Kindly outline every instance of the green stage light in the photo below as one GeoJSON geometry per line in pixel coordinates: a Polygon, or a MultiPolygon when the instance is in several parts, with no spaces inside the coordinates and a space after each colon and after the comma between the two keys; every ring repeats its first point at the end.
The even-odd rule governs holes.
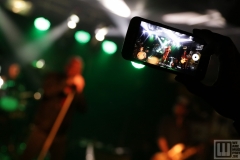
{"type": "Polygon", "coordinates": [[[36,18],[34,22],[35,27],[39,30],[44,31],[48,30],[50,27],[50,21],[46,19],[43,17],[38,17],[40,18],[36,18]]]}
{"type": "Polygon", "coordinates": [[[41,59],[37,61],[33,61],[32,64],[33,67],[38,68],[40,69],[44,67],[45,63],[46,62],[42,59],[41,59]]]}
{"type": "Polygon", "coordinates": [[[75,39],[80,43],[86,43],[90,41],[91,37],[91,36],[88,32],[82,31],[77,31],[75,34],[75,39]]]}
{"type": "Polygon", "coordinates": [[[4,96],[4,98],[3,96],[0,100],[0,104],[1,108],[2,109],[8,112],[11,112],[16,110],[18,106],[18,100],[16,98],[4,96]]]}
{"type": "Polygon", "coordinates": [[[145,65],[134,62],[131,62],[134,67],[138,69],[141,69],[145,67],[145,65]]]}
{"type": "Polygon", "coordinates": [[[151,35],[149,38],[150,41],[154,41],[154,35],[151,35]]]}
{"type": "Polygon", "coordinates": [[[110,41],[105,41],[102,43],[102,47],[105,53],[106,52],[108,54],[112,54],[116,52],[117,50],[117,46],[114,42],[110,41]]]}

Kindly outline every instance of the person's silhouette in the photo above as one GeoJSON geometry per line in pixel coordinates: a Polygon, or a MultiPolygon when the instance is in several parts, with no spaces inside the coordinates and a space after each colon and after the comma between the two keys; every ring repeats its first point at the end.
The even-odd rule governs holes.
{"type": "Polygon", "coordinates": [[[185,85],[188,90],[192,93],[203,98],[207,102],[221,115],[234,121],[234,125],[237,131],[240,133],[240,119],[238,106],[240,105],[238,100],[240,96],[240,71],[238,66],[240,55],[236,47],[230,38],[216,33],[214,33],[208,30],[204,30],[194,29],[193,34],[203,39],[208,44],[203,48],[202,54],[206,54],[211,55],[215,54],[219,60],[219,67],[218,76],[216,81],[213,85],[209,86],[204,84],[200,81],[193,78],[187,76],[177,75],[175,78],[175,80],[185,85]]]}

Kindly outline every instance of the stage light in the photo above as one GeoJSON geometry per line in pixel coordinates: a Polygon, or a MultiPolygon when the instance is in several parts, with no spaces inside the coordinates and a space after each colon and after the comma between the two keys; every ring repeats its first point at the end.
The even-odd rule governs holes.
{"type": "Polygon", "coordinates": [[[82,31],[77,31],[75,34],[75,39],[80,43],[86,43],[90,41],[91,37],[91,36],[88,32],[82,31]]]}
{"type": "Polygon", "coordinates": [[[41,59],[42,60],[38,60],[36,63],[36,67],[38,68],[42,68],[44,66],[45,62],[45,61],[41,59]]]}
{"type": "Polygon", "coordinates": [[[0,75],[0,89],[4,83],[4,81],[1,77],[0,75]]]}
{"type": "Polygon", "coordinates": [[[77,24],[80,20],[78,16],[74,14],[69,17],[67,25],[68,25],[68,28],[72,29],[76,28],[77,24]]]}
{"type": "Polygon", "coordinates": [[[212,27],[222,28],[226,25],[226,21],[222,16],[220,12],[216,10],[207,10],[205,14],[202,14],[194,12],[186,12],[174,13],[163,15],[162,20],[165,22],[169,23],[182,24],[191,25],[195,25],[199,24],[212,27]]]}
{"type": "Polygon", "coordinates": [[[32,2],[20,0],[7,0],[6,5],[6,7],[10,10],[11,10],[15,13],[23,15],[27,15],[31,12],[32,8],[32,2]]]}
{"type": "Polygon", "coordinates": [[[35,94],[34,92],[34,97],[36,100],[40,100],[42,96],[40,92],[36,92],[35,94]]]}
{"type": "Polygon", "coordinates": [[[153,33],[150,37],[149,35],[149,40],[152,41],[154,41],[154,36],[153,33]]]}
{"type": "Polygon", "coordinates": [[[16,110],[18,105],[18,103],[17,99],[11,97],[5,96],[3,97],[1,97],[0,101],[0,105],[2,109],[8,112],[11,112],[16,110]]]}
{"type": "Polygon", "coordinates": [[[105,28],[98,29],[94,32],[96,33],[95,38],[99,41],[103,41],[105,38],[105,36],[108,32],[108,28],[104,27],[105,28]]]}
{"type": "Polygon", "coordinates": [[[96,34],[95,37],[98,41],[103,41],[105,38],[105,36],[101,34],[96,34]]]}
{"type": "Polygon", "coordinates": [[[35,27],[39,30],[44,31],[49,29],[50,27],[50,21],[43,17],[38,17],[40,18],[36,18],[34,22],[35,27]]]}
{"type": "Polygon", "coordinates": [[[72,21],[76,23],[78,23],[80,20],[78,16],[74,14],[72,15],[71,15],[69,19],[71,20],[69,21],[72,21]]]}
{"type": "Polygon", "coordinates": [[[68,23],[67,24],[70,29],[72,29],[76,28],[76,23],[73,21],[68,21],[68,23]]]}
{"type": "Polygon", "coordinates": [[[116,52],[117,50],[117,46],[114,42],[110,41],[104,41],[102,44],[102,49],[108,54],[112,54],[116,52]]]}
{"type": "Polygon", "coordinates": [[[99,2],[103,4],[102,5],[113,13],[119,16],[124,17],[129,17],[131,15],[131,11],[127,5],[123,0],[102,0],[99,2]]]}
{"type": "Polygon", "coordinates": [[[87,146],[86,151],[86,155],[85,159],[88,160],[95,160],[94,151],[94,147],[92,143],[88,143],[87,146]]]}
{"type": "Polygon", "coordinates": [[[134,62],[131,62],[131,64],[132,64],[134,68],[141,69],[145,67],[145,65],[134,62]]]}
{"type": "Polygon", "coordinates": [[[41,59],[37,61],[35,61],[31,64],[35,67],[40,69],[43,68],[44,64],[45,66],[45,61],[41,59]]]}

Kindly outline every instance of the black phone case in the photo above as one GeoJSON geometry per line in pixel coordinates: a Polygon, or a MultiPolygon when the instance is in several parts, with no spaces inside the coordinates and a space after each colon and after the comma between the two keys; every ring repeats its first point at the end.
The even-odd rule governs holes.
{"type": "Polygon", "coordinates": [[[205,46],[206,46],[206,44],[203,40],[198,37],[197,37],[191,33],[174,28],[160,23],[149,20],[139,17],[133,17],[130,22],[126,35],[122,49],[122,57],[127,60],[132,61],[143,64],[152,68],[153,68],[169,72],[175,74],[181,74],[190,76],[200,80],[204,78],[208,66],[209,58],[210,60],[210,55],[205,55],[201,53],[201,58],[199,62],[197,70],[194,71],[194,73],[190,74],[178,71],[160,67],[134,58],[133,54],[134,48],[140,27],[140,25],[142,21],[145,22],[161,27],[190,36],[192,36],[195,42],[196,42],[205,46]]]}

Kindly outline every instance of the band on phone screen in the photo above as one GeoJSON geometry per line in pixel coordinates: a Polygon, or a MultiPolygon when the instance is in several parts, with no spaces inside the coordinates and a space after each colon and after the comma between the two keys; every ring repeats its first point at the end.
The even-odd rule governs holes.
{"type": "Polygon", "coordinates": [[[204,46],[201,44],[194,41],[192,36],[191,36],[178,32],[162,27],[141,21],[139,30],[135,44],[133,55],[133,58],[148,63],[177,72],[180,72],[194,75],[198,67],[199,62],[201,58],[201,52],[204,46]]]}

